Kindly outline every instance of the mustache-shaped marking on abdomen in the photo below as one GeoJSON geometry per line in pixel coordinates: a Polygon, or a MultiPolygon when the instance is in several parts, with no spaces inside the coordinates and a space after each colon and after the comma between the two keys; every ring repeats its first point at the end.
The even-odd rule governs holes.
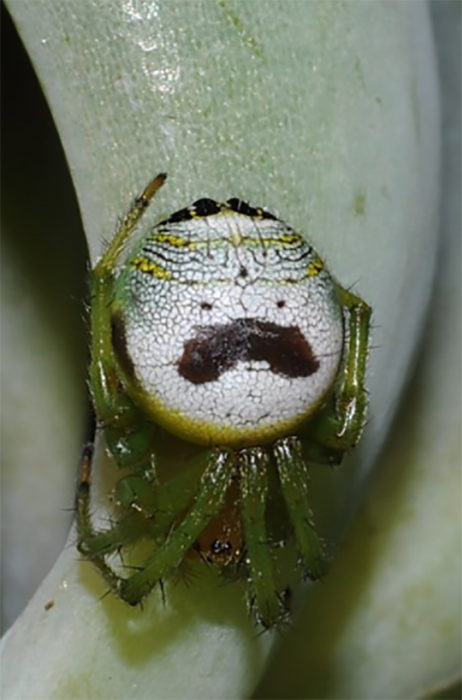
{"type": "Polygon", "coordinates": [[[202,384],[217,380],[222,374],[236,366],[239,361],[267,361],[271,371],[291,378],[306,377],[317,371],[319,363],[307,341],[297,326],[286,327],[252,318],[250,319],[238,319],[228,324],[221,324],[197,327],[197,333],[184,344],[184,352],[178,363],[178,370],[180,375],[194,384],[202,384]]]}

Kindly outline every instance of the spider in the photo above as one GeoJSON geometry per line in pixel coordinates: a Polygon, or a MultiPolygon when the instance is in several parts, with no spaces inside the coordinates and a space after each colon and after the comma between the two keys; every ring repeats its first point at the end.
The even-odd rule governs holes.
{"type": "Polygon", "coordinates": [[[95,530],[90,513],[91,449],[84,452],[76,501],[79,552],[96,565],[113,593],[133,606],[181,568],[187,558],[198,554],[201,559],[246,581],[248,601],[256,619],[266,630],[290,620],[289,584],[275,564],[277,542],[281,548],[292,536],[301,575],[315,580],[326,572],[327,558],[310,515],[308,468],[310,462],[337,464],[358,442],[364,427],[367,401],[364,385],[371,309],[363,300],[336,283],[319,256],[300,234],[266,210],[234,198],[222,203],[203,198],[158,224],[130,248],[128,240],[166,175],[158,174],[135,201],[91,275],[91,348],[90,385],[98,423],[104,430],[108,450],[123,473],[113,493],[115,515],[108,529],[95,530]],[[126,577],[108,563],[108,556],[134,547],[141,539],[150,542],[149,555],[126,577]]]}

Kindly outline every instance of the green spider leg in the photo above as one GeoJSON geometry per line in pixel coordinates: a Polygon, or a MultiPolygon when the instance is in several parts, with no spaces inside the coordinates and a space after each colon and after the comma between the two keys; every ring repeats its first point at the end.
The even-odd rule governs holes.
{"type": "Polygon", "coordinates": [[[113,275],[115,267],[128,239],[154,196],[165,181],[167,175],[159,174],[150,182],[141,195],[134,202],[128,213],[122,221],[113,239],[102,257],[92,271],[91,288],[92,301],[91,322],[92,331],[90,377],[96,413],[100,421],[106,426],[119,427],[136,423],[137,412],[131,400],[125,393],[119,383],[116,359],[114,353],[112,338],[112,322],[110,310],[113,299],[113,275]]]}
{"type": "Polygon", "coordinates": [[[87,447],[82,460],[81,475],[77,497],[78,549],[85,557],[94,561],[119,550],[143,537],[148,537],[157,541],[167,533],[175,519],[186,509],[198,487],[199,482],[209,455],[208,451],[204,451],[200,456],[186,463],[180,473],[161,484],[152,484],[144,474],[133,474],[122,478],[116,486],[114,497],[116,505],[129,512],[110,528],[98,531],[94,529],[91,522],[90,507],[91,456],[87,447]]]}
{"type": "Polygon", "coordinates": [[[188,549],[192,546],[207,524],[221,509],[234,472],[234,454],[229,450],[216,448],[204,451],[192,469],[162,485],[155,492],[157,505],[166,509],[154,512],[151,528],[146,532],[146,521],[137,524],[135,517],[128,516],[114,527],[106,531],[94,532],[90,512],[91,452],[86,448],[82,460],[76,507],[77,512],[78,548],[97,567],[112,590],[125,601],[133,605],[138,603],[160,582],[180,565],[188,549]],[[161,536],[168,533],[138,572],[127,578],[122,577],[106,562],[105,555],[142,536],[161,536]],[[188,510],[183,514],[189,504],[193,478],[196,478],[195,495],[188,510]],[[197,470],[206,461],[201,478],[197,480],[197,470]],[[175,524],[175,518],[181,514],[182,518],[175,524]],[[170,500],[172,495],[175,506],[170,500]]]}
{"type": "MultiPolygon", "coordinates": [[[[313,447],[312,455],[313,461],[318,461],[324,452],[328,462],[340,461],[343,454],[357,445],[364,427],[367,405],[367,393],[365,387],[365,375],[368,352],[371,309],[365,302],[338,284],[336,290],[339,301],[344,311],[346,331],[346,338],[339,376],[331,396],[324,407],[307,426],[300,438],[313,440],[318,444],[313,447]],[[334,458],[337,453],[338,459],[334,458]]],[[[307,455],[311,456],[305,442],[307,448],[307,455]]]]}
{"type": "Polygon", "coordinates": [[[310,509],[308,462],[335,464],[340,462],[345,452],[357,444],[364,426],[367,403],[367,397],[364,383],[367,357],[371,309],[366,303],[352,293],[337,285],[337,295],[344,311],[346,328],[346,338],[340,373],[331,396],[319,413],[300,434],[300,440],[296,437],[283,438],[274,444],[273,453],[288,514],[294,532],[296,544],[305,573],[310,579],[317,579],[326,573],[328,562],[323,545],[315,530],[310,509]]]}
{"type": "Polygon", "coordinates": [[[275,582],[266,523],[266,511],[268,492],[268,475],[269,457],[267,451],[261,448],[256,447],[242,450],[238,453],[238,460],[241,489],[241,513],[246,554],[245,562],[248,567],[248,577],[250,588],[250,606],[260,624],[267,629],[288,620],[288,612],[285,606],[283,591],[279,592],[275,582]]]}
{"type": "Polygon", "coordinates": [[[327,572],[328,562],[323,544],[315,530],[310,507],[308,465],[303,456],[300,441],[295,437],[288,437],[277,441],[273,447],[273,454],[277,467],[281,487],[289,518],[293,528],[297,548],[304,571],[306,576],[313,580],[320,578],[327,572]]]}
{"type": "MultiPolygon", "coordinates": [[[[82,455],[79,480],[76,498],[76,518],[78,541],[77,548],[87,557],[86,542],[91,540],[95,535],[92,523],[90,509],[90,496],[91,474],[93,455],[93,445],[89,445],[85,447],[82,455]]],[[[113,590],[117,589],[118,576],[107,564],[103,555],[95,552],[92,557],[92,563],[98,568],[104,579],[113,590]]]]}
{"type": "MultiPolygon", "coordinates": [[[[119,466],[143,469],[152,441],[152,427],[145,425],[140,429],[138,411],[120,383],[117,361],[113,351],[111,316],[111,307],[113,296],[114,269],[127,241],[153,197],[166,179],[166,174],[158,174],[136,200],[123,220],[107,249],[92,271],[91,284],[92,307],[91,314],[91,350],[90,381],[96,413],[99,421],[105,428],[106,441],[119,466]],[[129,455],[129,460],[124,461],[124,454],[129,455]]],[[[87,450],[82,459],[81,477],[77,499],[77,526],[79,538],[78,546],[81,552],[92,558],[109,580],[112,580],[104,561],[98,556],[118,549],[123,544],[137,539],[139,532],[145,530],[146,522],[135,513],[129,515],[110,531],[95,533],[91,525],[89,510],[91,457],[87,450]]]]}
{"type": "Polygon", "coordinates": [[[119,579],[116,589],[119,596],[128,603],[135,605],[141,601],[155,586],[180,565],[185,555],[195,542],[211,519],[218,514],[223,506],[227,491],[233,478],[235,458],[233,451],[223,448],[215,448],[210,451],[210,456],[191,507],[180,522],[171,530],[166,539],[147,560],[141,570],[127,579],[119,579]]]}

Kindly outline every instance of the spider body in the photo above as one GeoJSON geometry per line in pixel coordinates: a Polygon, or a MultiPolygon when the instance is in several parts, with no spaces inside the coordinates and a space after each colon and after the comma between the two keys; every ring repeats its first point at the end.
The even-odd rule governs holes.
{"type": "Polygon", "coordinates": [[[120,517],[110,530],[94,532],[89,513],[90,458],[84,459],[77,501],[79,550],[96,564],[115,593],[131,604],[138,603],[156,584],[173,573],[191,551],[198,551],[203,559],[223,569],[242,572],[249,585],[249,601],[258,621],[267,629],[288,619],[287,584],[276,575],[271,548],[270,493],[280,491],[277,508],[286,514],[274,537],[293,532],[303,574],[317,579],[325,570],[324,550],[310,522],[307,460],[335,463],[360,440],[367,403],[363,384],[367,356],[370,307],[335,281],[313,248],[295,231],[267,211],[233,198],[222,204],[203,198],[157,225],[126,253],[126,241],[165,176],[155,178],[129,211],[108,249],[92,272],[92,356],[90,376],[96,414],[105,431],[108,448],[117,463],[131,472],[118,482],[114,496],[120,517]],[[125,579],[108,565],[106,556],[143,538],[153,541],[153,552],[136,573],[125,579]],[[177,444],[177,455],[172,461],[167,444],[177,444]],[[170,468],[175,459],[181,469],[170,468]]]}

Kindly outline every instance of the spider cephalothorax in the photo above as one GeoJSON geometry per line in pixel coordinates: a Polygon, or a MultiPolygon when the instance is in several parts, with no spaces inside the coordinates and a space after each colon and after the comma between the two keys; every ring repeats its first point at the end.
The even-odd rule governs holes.
{"type": "Polygon", "coordinates": [[[309,519],[307,460],[339,462],[344,452],[356,444],[363,428],[366,404],[363,382],[367,355],[370,308],[359,298],[342,288],[330,275],[321,259],[303,237],[267,211],[232,198],[223,204],[203,198],[156,226],[125,254],[126,241],[165,176],[159,174],[136,201],[92,274],[92,347],[91,384],[97,417],[105,428],[108,447],[118,464],[131,470],[116,486],[119,519],[108,531],[94,532],[89,515],[89,459],[85,459],[77,501],[80,551],[98,566],[114,591],[130,604],[136,604],[158,583],[180,566],[188,552],[195,551],[222,569],[242,570],[249,583],[249,598],[258,620],[267,628],[287,619],[286,581],[280,581],[274,571],[269,535],[268,492],[280,490],[279,509],[284,511],[284,532],[293,532],[303,573],[317,579],[326,568],[322,548],[309,519]],[[129,578],[121,578],[107,563],[105,556],[142,538],[153,539],[152,555],[129,578]],[[180,472],[154,474],[154,464],[167,434],[179,442],[197,445],[194,456],[186,459],[180,472]]]}

